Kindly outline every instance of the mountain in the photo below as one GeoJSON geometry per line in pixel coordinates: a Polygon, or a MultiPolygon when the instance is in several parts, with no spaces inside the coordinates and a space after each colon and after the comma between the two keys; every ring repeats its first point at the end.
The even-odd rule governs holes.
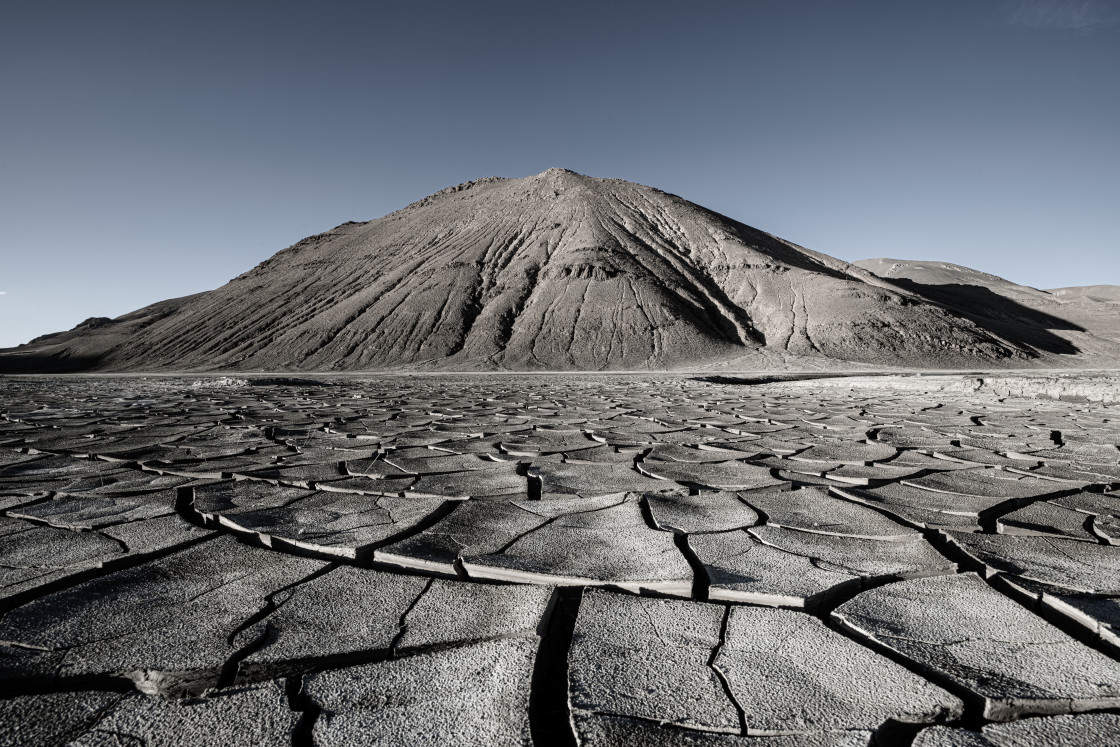
{"type": "Polygon", "coordinates": [[[1120,286],[1114,285],[1091,285],[1051,289],[1047,291],[1063,300],[1096,302],[1101,303],[1120,303],[1120,286]]]}
{"type": "Polygon", "coordinates": [[[970,286],[985,288],[1004,297],[1017,300],[1043,303],[1054,300],[1049,292],[1017,284],[1001,277],[963,266],[944,262],[877,258],[857,261],[853,264],[886,279],[912,281],[923,285],[957,287],[970,286]]]}
{"type": "Polygon", "coordinates": [[[997,276],[951,263],[877,258],[853,263],[911,292],[963,315],[978,325],[1004,338],[1013,340],[1044,360],[1053,363],[1088,365],[1095,364],[1110,365],[1120,357],[1120,315],[1109,299],[1120,301],[1120,287],[1107,285],[1060,289],[1048,291],[1017,284],[997,276]]]}
{"type": "Polygon", "coordinates": [[[804,248],[653,188],[554,169],[521,179],[488,178],[448,188],[377,220],[347,223],[296,243],[216,290],[156,304],[113,320],[96,320],[0,353],[0,371],[319,370],[439,369],[444,370],[602,370],[719,367],[755,368],[799,364],[830,366],[838,362],[880,365],[957,367],[1029,360],[1036,352],[1028,345],[984,326],[957,310],[862,268],[804,248]]]}

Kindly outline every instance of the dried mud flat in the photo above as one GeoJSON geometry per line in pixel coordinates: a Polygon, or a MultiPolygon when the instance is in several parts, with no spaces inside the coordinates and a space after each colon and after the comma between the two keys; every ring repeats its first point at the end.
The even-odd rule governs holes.
{"type": "Polygon", "coordinates": [[[1106,404],[1006,397],[993,388],[898,379],[773,383],[646,375],[445,375],[303,380],[142,378],[0,379],[0,744],[156,744],[919,745],[1105,744],[1120,741],[1120,496],[1120,411],[1106,404]]]}

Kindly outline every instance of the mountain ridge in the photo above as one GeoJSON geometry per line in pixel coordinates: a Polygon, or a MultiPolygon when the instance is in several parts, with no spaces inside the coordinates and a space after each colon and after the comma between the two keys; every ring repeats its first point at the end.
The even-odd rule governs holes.
{"type": "Polygon", "coordinates": [[[947,262],[877,258],[858,261],[854,263],[899,285],[919,293],[935,302],[956,309],[976,323],[1005,337],[1025,340],[1045,360],[1050,353],[1059,356],[1058,361],[1089,364],[1095,361],[1103,365],[1113,365],[1120,356],[1120,317],[1109,299],[1113,293],[1120,302],[1120,286],[1089,286],[1063,289],[1043,290],[1015,283],[999,276],[947,262]]]}
{"type": "Polygon", "coordinates": [[[0,370],[206,370],[347,371],[430,368],[436,370],[662,370],[790,360],[900,366],[1003,365],[1038,357],[1031,345],[982,325],[952,306],[858,266],[800,246],[657,189],[620,180],[584,176],[563,168],[524,178],[489,177],[449,187],[375,220],[344,223],[291,245],[215,290],[152,305],[92,329],[59,333],[37,343],[0,351],[0,370]]]}

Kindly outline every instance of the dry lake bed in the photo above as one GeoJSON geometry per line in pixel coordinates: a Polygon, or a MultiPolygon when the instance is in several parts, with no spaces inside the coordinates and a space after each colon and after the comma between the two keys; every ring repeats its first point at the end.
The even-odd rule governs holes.
{"type": "Polygon", "coordinates": [[[0,379],[0,743],[7,745],[399,745],[921,745],[1111,744],[1120,740],[1120,408],[1036,379],[1034,388],[961,377],[895,377],[783,382],[681,375],[494,375],[322,378],[73,377],[0,379]]]}

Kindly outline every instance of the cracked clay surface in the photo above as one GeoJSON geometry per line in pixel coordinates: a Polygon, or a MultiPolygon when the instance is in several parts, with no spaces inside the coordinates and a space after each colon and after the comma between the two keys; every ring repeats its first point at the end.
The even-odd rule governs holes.
{"type": "Polygon", "coordinates": [[[524,375],[481,374],[284,379],[0,378],[0,745],[21,745],[670,745],[746,747],[914,745],[918,746],[1120,743],[1120,412],[1098,403],[1035,400],[866,378],[849,386],[742,382],[672,374],[524,375]]]}

